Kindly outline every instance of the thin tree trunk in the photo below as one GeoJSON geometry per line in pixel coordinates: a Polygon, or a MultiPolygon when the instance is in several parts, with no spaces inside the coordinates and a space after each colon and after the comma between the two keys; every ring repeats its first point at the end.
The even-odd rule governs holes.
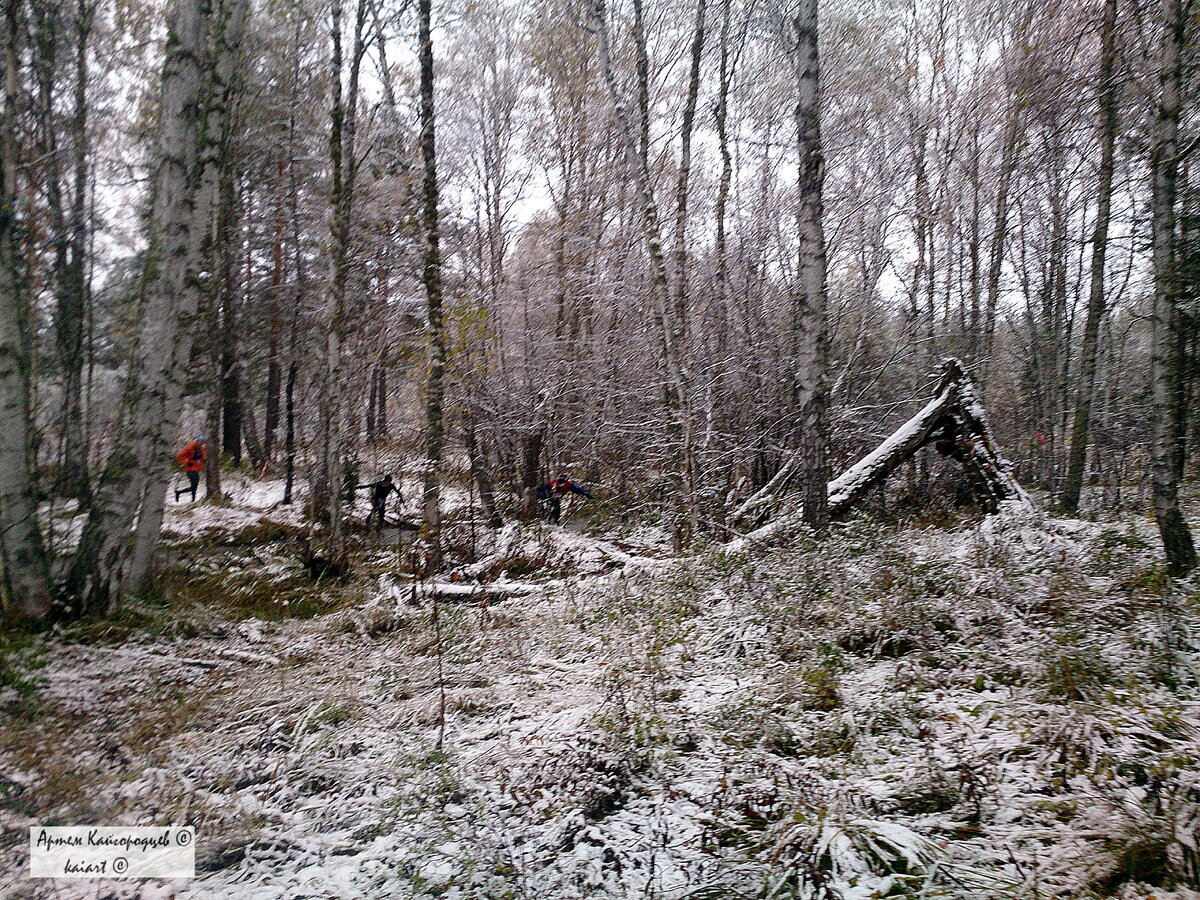
{"type": "MultiPolygon", "coordinates": [[[[240,245],[238,195],[235,173],[225,166],[220,177],[214,245],[216,301],[214,305],[219,329],[212,337],[218,368],[217,386],[221,404],[220,451],[229,456],[234,467],[240,467],[242,457],[241,370],[242,362],[239,350],[240,324],[240,292],[238,282],[238,249],[240,245]]],[[[219,436],[213,433],[210,437],[215,442],[219,436]]]]}
{"type": "Polygon", "coordinates": [[[715,285],[716,302],[719,306],[723,322],[725,318],[728,292],[728,269],[726,225],[728,204],[731,192],[733,167],[728,137],[728,102],[732,78],[732,65],[729,48],[730,16],[731,0],[721,0],[721,33],[720,44],[719,89],[714,113],[721,167],[715,210],[716,226],[715,256],[716,260],[715,285]]]}
{"type": "Polygon", "coordinates": [[[503,521],[496,507],[494,487],[484,459],[479,451],[474,418],[469,416],[464,423],[463,438],[475,482],[479,490],[481,501],[484,507],[487,524],[494,529],[502,526],[503,521]]]}
{"type": "Polygon", "coordinates": [[[313,512],[317,519],[327,518],[330,526],[329,545],[330,560],[340,561],[342,555],[341,490],[341,407],[340,361],[344,322],[344,300],[349,222],[345,219],[344,124],[342,26],[342,1],[333,0],[331,11],[332,68],[329,152],[332,170],[330,202],[331,278],[326,300],[326,319],[325,360],[319,406],[319,452],[316,477],[312,493],[313,512]]]}
{"type": "Polygon", "coordinates": [[[1101,31],[1102,41],[1099,77],[1100,143],[1101,154],[1098,175],[1096,220],[1093,230],[1089,296],[1077,383],[1077,397],[1071,436],[1067,470],[1060,502],[1062,512],[1074,513],[1078,510],[1086,463],[1097,363],[1100,325],[1105,312],[1105,266],[1114,172],[1114,156],[1117,124],[1116,85],[1114,79],[1117,5],[1116,0],[1106,0],[1101,31]]]}
{"type": "Polygon", "coordinates": [[[1015,100],[1005,133],[996,199],[995,219],[993,225],[986,280],[984,327],[981,354],[986,361],[980,372],[980,382],[986,382],[994,351],[996,318],[998,309],[1007,233],[1009,197],[1016,159],[1019,133],[1019,116],[1015,100]]]}
{"type": "Polygon", "coordinates": [[[366,440],[372,444],[377,438],[376,414],[378,383],[378,373],[375,366],[370,366],[368,374],[368,399],[366,413],[366,440]]]}
{"type": "Polygon", "coordinates": [[[90,501],[89,454],[83,419],[84,330],[87,319],[88,290],[87,275],[88,224],[87,220],[88,176],[88,47],[93,11],[86,0],[80,0],[75,11],[75,71],[73,109],[70,127],[70,145],[73,168],[70,186],[71,204],[60,239],[65,250],[61,266],[56,266],[56,334],[60,368],[62,372],[62,468],[58,481],[58,490],[66,496],[77,497],[83,505],[90,501]]]}
{"type": "Polygon", "coordinates": [[[332,61],[333,93],[331,112],[330,150],[332,177],[330,229],[331,241],[331,279],[326,306],[327,326],[325,367],[320,406],[321,452],[319,485],[323,488],[317,509],[329,511],[329,560],[341,562],[345,554],[344,525],[342,521],[344,434],[342,407],[344,374],[342,347],[349,333],[345,298],[350,266],[351,219],[356,178],[355,137],[359,75],[364,46],[366,0],[358,0],[345,103],[342,90],[342,71],[341,0],[334,0],[332,11],[333,57],[332,61]]]}
{"type": "Polygon", "coordinates": [[[1175,254],[1176,187],[1179,154],[1178,131],[1181,108],[1182,49],[1184,38],[1184,19],[1180,0],[1162,0],[1163,31],[1160,49],[1159,72],[1160,92],[1157,113],[1153,126],[1150,164],[1152,181],[1152,234],[1154,277],[1152,333],[1153,445],[1153,506],[1170,571],[1175,575],[1183,575],[1195,568],[1197,557],[1190,531],[1179,507],[1177,465],[1181,405],[1179,399],[1182,360],[1178,277],[1175,254]]]}
{"type": "Polygon", "coordinates": [[[220,502],[222,496],[221,471],[221,455],[218,442],[213,437],[221,433],[222,406],[218,392],[214,389],[209,398],[206,414],[205,431],[209,439],[209,446],[214,449],[208,454],[205,466],[205,497],[220,502]]]}
{"type": "MultiPolygon", "coordinates": [[[[635,132],[617,80],[612,57],[606,0],[593,0],[592,13],[601,64],[633,176],[633,182],[639,207],[642,235],[650,262],[654,320],[661,342],[661,354],[669,377],[667,400],[675,420],[673,424],[679,443],[675,462],[677,469],[675,473],[689,518],[694,518],[697,499],[694,491],[689,489],[689,475],[695,473],[695,440],[691,390],[682,323],[677,316],[671,299],[672,291],[663,249],[658,209],[655,199],[647,152],[647,140],[643,129],[635,132]]],[[[640,72],[645,62],[646,48],[636,23],[636,17],[640,15],[640,0],[635,0],[635,32],[640,72]]],[[[648,116],[648,101],[639,88],[639,123],[648,116]]]]}
{"type": "MultiPolygon", "coordinates": [[[[283,285],[283,226],[284,204],[280,198],[275,213],[272,242],[272,268],[268,331],[268,352],[263,446],[264,461],[270,462],[275,446],[275,438],[279,417],[281,377],[280,350],[280,339],[283,285]]],[[[284,173],[284,163],[281,158],[277,169],[281,183],[284,173]]]]}
{"type": "Polygon", "coordinates": [[[377,395],[376,427],[380,437],[386,439],[388,432],[387,401],[387,370],[385,365],[381,363],[377,375],[378,384],[377,395]]]}
{"type": "Polygon", "coordinates": [[[285,491],[282,503],[289,504],[293,501],[293,494],[295,463],[295,437],[294,396],[298,367],[297,363],[293,361],[289,366],[286,383],[285,394],[285,491]]]}
{"type": "Polygon", "coordinates": [[[439,236],[439,194],[436,166],[434,84],[434,61],[431,27],[431,0],[418,0],[420,91],[420,143],[423,163],[422,220],[425,242],[423,281],[427,297],[429,340],[429,372],[426,393],[426,451],[423,498],[423,537],[427,552],[427,567],[431,572],[440,569],[442,557],[440,513],[440,473],[443,439],[443,381],[446,362],[446,345],[443,322],[441,264],[439,236]]]}
{"type": "MultiPolygon", "coordinates": [[[[699,91],[702,55],[705,39],[705,22],[706,0],[697,0],[696,15],[691,52],[690,69],[682,122],[680,167],[676,185],[675,234],[675,315],[680,327],[681,350],[686,354],[689,330],[687,226],[688,195],[691,169],[693,128],[699,91]]],[[[699,497],[702,477],[696,445],[694,417],[689,409],[686,423],[683,455],[684,479],[684,512],[688,519],[689,534],[695,537],[700,527],[699,497]]]]}
{"type": "Polygon", "coordinates": [[[249,458],[256,474],[267,460],[264,448],[259,436],[254,404],[246,403],[243,407],[243,438],[249,458]]]}

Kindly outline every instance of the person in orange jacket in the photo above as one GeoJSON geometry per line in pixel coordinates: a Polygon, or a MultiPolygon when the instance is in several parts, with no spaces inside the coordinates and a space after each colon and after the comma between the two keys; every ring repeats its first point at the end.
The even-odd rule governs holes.
{"type": "Polygon", "coordinates": [[[200,436],[183,448],[176,456],[176,460],[183,468],[189,482],[189,487],[175,490],[176,503],[178,502],[181,494],[190,491],[192,501],[196,500],[200,474],[204,467],[207,455],[206,448],[206,437],[200,436]]]}

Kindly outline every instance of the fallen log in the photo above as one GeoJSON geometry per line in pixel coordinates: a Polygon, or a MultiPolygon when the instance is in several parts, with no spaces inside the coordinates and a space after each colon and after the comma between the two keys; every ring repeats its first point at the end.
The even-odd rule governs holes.
{"type": "MultiPolygon", "coordinates": [[[[963,465],[970,488],[977,501],[988,513],[995,512],[1003,502],[1030,503],[1029,497],[1013,477],[1011,465],[999,451],[990,430],[985,409],[963,364],[958,359],[947,359],[944,364],[943,375],[934,398],[895,431],[873,451],[828,484],[830,515],[835,518],[845,513],[923,447],[931,445],[941,453],[957,460],[963,465]]],[[[798,522],[799,514],[795,513],[765,525],[729,545],[732,550],[746,543],[764,539],[798,522]]]]}
{"type": "Polygon", "coordinates": [[[1028,501],[1028,497],[1013,477],[1011,464],[1000,454],[991,435],[986,412],[970,377],[959,359],[945,361],[943,376],[934,399],[893,433],[878,448],[828,484],[831,517],[842,514],[924,446],[931,444],[941,453],[956,459],[963,465],[976,500],[990,513],[1006,500],[1028,501]]]}

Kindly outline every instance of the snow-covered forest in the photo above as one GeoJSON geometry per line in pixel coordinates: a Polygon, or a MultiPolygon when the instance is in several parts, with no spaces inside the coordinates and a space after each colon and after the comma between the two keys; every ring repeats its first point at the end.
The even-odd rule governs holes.
{"type": "Polygon", "coordinates": [[[0,896],[19,898],[573,898],[866,900],[877,898],[1200,900],[1200,578],[1191,530],[1200,502],[1200,189],[1188,177],[1200,150],[1200,5],[1190,0],[42,0],[3,0],[0,206],[0,896]],[[34,877],[33,829],[66,825],[195,827],[194,878],[34,877]]]}

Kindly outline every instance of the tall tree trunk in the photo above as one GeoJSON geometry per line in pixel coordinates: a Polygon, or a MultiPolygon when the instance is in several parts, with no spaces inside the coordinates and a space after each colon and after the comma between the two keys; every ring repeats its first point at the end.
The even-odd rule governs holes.
{"type": "Polygon", "coordinates": [[[205,432],[209,439],[209,451],[204,470],[205,497],[220,502],[222,498],[221,462],[220,443],[213,437],[221,433],[222,406],[218,392],[214,389],[208,398],[205,419],[205,432]]]}
{"type": "Polygon", "coordinates": [[[342,550],[341,513],[341,460],[340,447],[341,417],[340,413],[341,385],[339,381],[341,348],[344,324],[344,300],[349,222],[344,218],[345,177],[344,166],[344,134],[345,112],[343,96],[342,0],[333,0],[331,11],[331,93],[329,151],[332,171],[329,213],[331,278],[326,298],[325,355],[318,414],[319,444],[316,476],[312,491],[313,514],[319,520],[327,517],[330,525],[331,559],[340,560],[342,550]]]}
{"type": "Polygon", "coordinates": [[[494,487],[485,460],[479,450],[478,446],[474,416],[467,416],[463,424],[463,439],[474,479],[479,490],[481,501],[484,507],[487,524],[494,529],[502,526],[503,521],[496,507],[494,487]]]}
{"type": "MultiPolygon", "coordinates": [[[[692,154],[693,129],[700,84],[702,54],[706,36],[705,27],[706,0],[697,0],[696,15],[690,57],[690,68],[682,120],[680,166],[676,183],[674,251],[675,273],[675,316],[680,325],[682,352],[687,353],[689,307],[688,274],[687,220],[692,154]]],[[[700,529],[699,500],[702,476],[696,444],[694,416],[689,412],[686,423],[683,452],[684,512],[688,520],[689,532],[693,537],[700,529]]]]}
{"type": "MultiPolygon", "coordinates": [[[[233,290],[224,291],[222,333],[224,344],[220,356],[220,393],[222,406],[220,448],[223,453],[228,454],[235,469],[241,465],[243,436],[242,432],[241,361],[238,348],[238,331],[239,327],[237,303],[233,290]]],[[[235,289],[236,285],[230,284],[230,289],[235,289]]]]}
{"type": "Polygon", "coordinates": [[[88,234],[87,198],[89,193],[88,86],[88,46],[94,9],[84,0],[78,0],[74,18],[75,50],[73,111],[69,128],[70,157],[73,171],[69,182],[70,208],[62,223],[64,227],[59,239],[64,249],[60,265],[56,267],[56,341],[62,378],[62,455],[58,489],[63,495],[75,497],[85,504],[90,500],[89,451],[83,420],[84,337],[88,302],[87,264],[88,234]]]}
{"type": "Polygon", "coordinates": [[[360,67],[363,54],[366,0],[358,0],[345,101],[342,88],[343,60],[341,26],[342,0],[334,0],[332,11],[332,35],[333,47],[332,70],[333,93],[331,110],[330,155],[332,166],[332,185],[330,203],[331,276],[326,305],[327,327],[325,365],[320,407],[321,456],[319,509],[329,511],[329,559],[341,562],[345,553],[344,526],[342,521],[344,442],[343,390],[344,374],[342,347],[349,332],[346,310],[346,292],[350,266],[351,221],[356,177],[355,136],[360,67]]]}
{"type": "MultiPolygon", "coordinates": [[[[279,417],[281,377],[280,348],[283,284],[283,227],[284,205],[279,197],[274,219],[272,242],[272,267],[268,330],[268,351],[263,449],[264,461],[269,462],[273,454],[279,417]]],[[[284,163],[281,158],[278,167],[281,190],[284,171],[284,163]]]]}
{"type": "Polygon", "coordinates": [[[37,518],[31,416],[29,402],[28,315],[24,276],[16,242],[17,214],[15,207],[17,148],[15,129],[17,102],[17,54],[18,0],[6,0],[3,10],[4,109],[0,129],[0,548],[2,552],[3,578],[1,598],[5,615],[39,621],[51,613],[51,591],[47,558],[37,518]]]}
{"type": "Polygon", "coordinates": [[[386,439],[388,435],[387,398],[387,371],[386,366],[382,361],[377,372],[376,421],[377,432],[380,438],[386,439]]]}
{"type": "Polygon", "coordinates": [[[289,505],[293,499],[294,476],[295,470],[295,430],[294,399],[295,387],[298,371],[298,364],[294,361],[289,364],[286,382],[285,398],[285,490],[282,502],[289,505]]]}
{"type": "Polygon", "coordinates": [[[420,143],[424,170],[423,179],[422,225],[425,239],[423,281],[427,297],[429,340],[429,370],[426,394],[426,451],[423,500],[423,536],[427,549],[427,566],[433,572],[441,567],[440,474],[443,439],[443,381],[446,362],[446,345],[443,322],[441,264],[439,236],[439,193],[436,168],[434,84],[434,61],[431,28],[431,0],[418,0],[420,88],[420,143]]]}
{"type": "MultiPolygon", "coordinates": [[[[218,26],[215,59],[207,54],[210,10],[206,0],[177,0],[170,21],[165,55],[159,132],[138,333],[122,403],[118,446],[109,459],[64,587],[67,596],[80,613],[112,609],[126,587],[134,589],[146,572],[127,572],[131,557],[150,559],[153,553],[131,552],[127,536],[148,495],[165,493],[171,474],[172,444],[176,435],[191,355],[192,333],[201,289],[196,278],[203,234],[213,203],[221,159],[220,148],[236,56],[241,41],[248,5],[246,0],[231,0],[218,26]]],[[[138,536],[157,543],[159,534],[138,536]]]]}
{"type": "Polygon", "coordinates": [[[532,521],[537,516],[537,498],[536,494],[540,481],[540,461],[544,440],[544,432],[540,429],[536,429],[524,435],[521,448],[521,473],[522,503],[521,516],[524,521],[532,521]]]}
{"type": "Polygon", "coordinates": [[[1179,148],[1178,131],[1181,108],[1182,52],[1185,24],[1180,0],[1161,0],[1163,27],[1159,65],[1160,94],[1151,137],[1152,231],[1154,282],[1152,329],[1153,449],[1153,506],[1170,571],[1176,575],[1183,575],[1195,568],[1197,557],[1189,527],[1181,512],[1178,499],[1178,466],[1182,354],[1178,275],[1175,249],[1176,199],[1179,148]]]}
{"type": "Polygon", "coordinates": [[[1060,504],[1062,512],[1075,513],[1078,509],[1086,462],[1097,365],[1100,325],[1106,309],[1105,284],[1105,266],[1114,172],[1114,157],[1117,123],[1117,87],[1114,80],[1117,5],[1116,0],[1106,0],[1101,29],[1101,55],[1099,71],[1100,159],[1098,174],[1096,219],[1093,230],[1089,296],[1077,383],[1077,397],[1071,435],[1068,463],[1060,504]]]}
{"type": "MultiPolygon", "coordinates": [[[[661,344],[661,357],[668,374],[666,398],[672,414],[671,427],[678,442],[673,465],[677,468],[673,474],[689,518],[696,518],[695,508],[698,499],[689,487],[689,476],[695,473],[695,435],[691,381],[685,345],[684,323],[680,320],[672,300],[671,279],[664,256],[658,207],[655,199],[647,149],[648,145],[644,128],[634,129],[614,69],[606,0],[592,0],[592,14],[602,68],[630,167],[638,205],[642,237],[649,258],[653,317],[661,344]]],[[[644,37],[637,23],[642,2],[635,0],[635,43],[637,48],[639,72],[647,65],[644,37]]],[[[648,99],[639,87],[639,125],[649,116],[648,99]]]]}
{"type": "Polygon", "coordinates": [[[366,414],[366,440],[370,443],[374,443],[377,437],[376,416],[378,383],[378,371],[375,365],[368,364],[368,396],[366,414]]]}
{"type": "MultiPolygon", "coordinates": [[[[226,234],[216,252],[219,270],[210,283],[223,292],[225,301],[232,302],[236,277],[236,224],[230,152],[237,101],[239,52],[249,9],[249,0],[219,0],[211,10],[205,91],[204,144],[199,158],[197,209],[210,219],[216,212],[218,240],[226,234]]],[[[171,476],[169,471],[160,479],[151,477],[144,493],[134,546],[123,588],[128,593],[144,592],[159,543],[167,489],[171,476]]],[[[171,376],[182,396],[187,384],[192,363],[192,336],[186,323],[180,329],[185,338],[178,338],[171,376]]],[[[222,499],[220,452],[210,452],[207,465],[210,480],[206,485],[206,498],[222,499]]],[[[171,432],[177,432],[183,397],[179,397],[167,419],[169,430],[161,441],[160,454],[174,456],[169,441],[171,432]]],[[[193,266],[204,264],[203,238],[197,238],[193,266]]],[[[217,430],[214,426],[207,436],[215,442],[217,430]]],[[[195,271],[189,275],[189,287],[197,280],[195,271]]],[[[203,301],[197,288],[195,309],[203,301]]],[[[221,407],[217,417],[222,421],[226,411],[221,407]]]]}
{"type": "Polygon", "coordinates": [[[224,171],[220,174],[213,222],[204,245],[204,256],[211,275],[204,298],[204,314],[209,348],[206,421],[205,430],[209,439],[210,453],[205,469],[206,496],[218,502],[222,501],[221,468],[223,458],[229,454],[236,467],[240,462],[240,411],[237,399],[236,315],[234,246],[237,230],[232,172],[224,171]]]}
{"type": "MultiPolygon", "coordinates": [[[[54,254],[49,277],[53,298],[53,334],[61,380],[59,471],[54,488],[60,494],[87,501],[89,490],[82,406],[83,343],[86,298],[87,96],[87,49],[91,12],[84,3],[79,3],[73,16],[67,14],[66,3],[30,3],[28,32],[32,46],[31,67],[35,89],[29,99],[37,118],[35,147],[39,160],[38,179],[42,182],[49,230],[48,243],[54,254]],[[72,74],[74,107],[68,118],[58,88],[70,71],[60,60],[65,49],[73,49],[74,63],[72,74]]],[[[31,228],[36,232],[39,226],[31,219],[31,228]]]]}
{"type": "Polygon", "coordinates": [[[728,261],[726,227],[728,205],[731,193],[733,168],[728,136],[728,100],[731,87],[733,67],[729,45],[731,9],[731,0],[721,0],[721,21],[719,75],[719,88],[714,113],[721,167],[715,209],[716,228],[715,243],[715,301],[718,305],[723,321],[726,316],[725,308],[728,296],[728,261]]]}
{"type": "Polygon", "coordinates": [[[799,269],[796,376],[799,423],[800,480],[804,522],[821,532],[828,526],[829,516],[826,485],[829,479],[828,444],[828,342],[826,300],[826,253],[823,226],[823,187],[824,163],[820,130],[821,94],[818,44],[819,26],[818,0],[802,0],[793,24],[796,41],[798,88],[796,116],[800,162],[798,183],[799,269]]]}
{"type": "Polygon", "coordinates": [[[985,294],[984,329],[981,353],[986,362],[979,374],[981,383],[986,382],[994,351],[996,318],[998,309],[1008,227],[1008,212],[1012,178],[1015,168],[1019,134],[1019,104],[1012,100],[1013,106],[1009,113],[1009,120],[1006,128],[997,188],[995,214],[990,245],[985,294]]]}
{"type": "Polygon", "coordinates": [[[264,448],[259,436],[254,403],[248,403],[243,406],[243,437],[248,455],[256,476],[267,460],[264,448]]]}

